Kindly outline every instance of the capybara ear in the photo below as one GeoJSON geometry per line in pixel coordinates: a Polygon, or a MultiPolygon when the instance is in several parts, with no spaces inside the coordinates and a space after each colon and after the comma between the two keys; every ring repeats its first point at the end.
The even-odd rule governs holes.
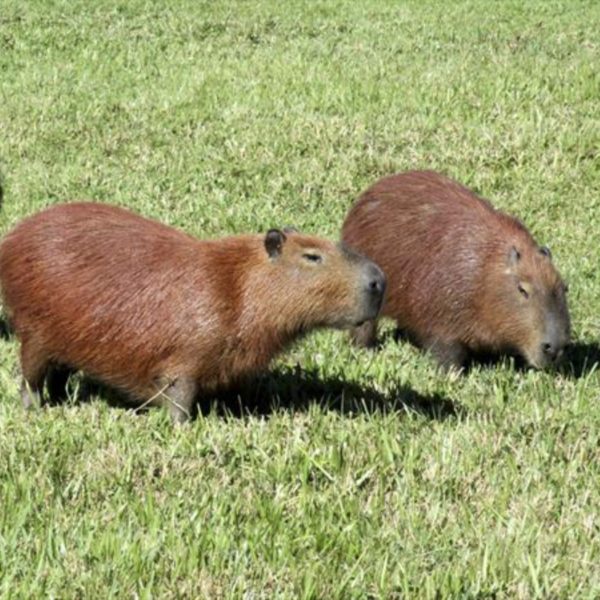
{"type": "Polygon", "coordinates": [[[515,246],[512,246],[509,252],[508,257],[508,261],[509,267],[514,268],[517,264],[522,256],[515,246]]]}
{"type": "Polygon", "coordinates": [[[264,243],[267,252],[270,258],[275,258],[281,254],[282,247],[286,240],[286,236],[281,230],[275,229],[270,229],[266,234],[264,243]]]}
{"type": "Polygon", "coordinates": [[[550,249],[546,246],[541,246],[539,250],[541,254],[551,259],[552,257],[552,255],[550,249]]]}
{"type": "Polygon", "coordinates": [[[282,231],[285,233],[283,234],[288,234],[299,233],[299,231],[296,227],[292,226],[285,226],[282,231]]]}

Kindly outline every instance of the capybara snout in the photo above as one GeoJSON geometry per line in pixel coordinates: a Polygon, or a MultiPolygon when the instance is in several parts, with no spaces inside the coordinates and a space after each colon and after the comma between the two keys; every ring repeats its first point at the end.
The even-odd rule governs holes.
{"type": "Polygon", "coordinates": [[[386,279],[382,270],[374,263],[361,257],[363,262],[362,269],[362,275],[363,285],[362,289],[364,308],[364,313],[360,318],[356,319],[355,325],[360,326],[364,321],[376,319],[382,305],[386,287],[386,279]]]}
{"type": "Polygon", "coordinates": [[[541,365],[556,363],[561,359],[565,349],[569,342],[570,336],[569,329],[562,323],[560,327],[552,323],[549,328],[549,332],[545,336],[540,348],[543,358],[539,361],[541,365]]]}
{"type": "Polygon", "coordinates": [[[553,365],[557,363],[562,359],[564,352],[570,341],[570,326],[569,315],[564,309],[564,304],[553,302],[554,306],[551,306],[543,317],[544,323],[540,342],[536,341],[531,349],[527,354],[528,361],[534,366],[541,368],[545,368],[553,365]]]}
{"type": "Polygon", "coordinates": [[[546,317],[546,326],[540,342],[534,341],[529,348],[525,345],[521,348],[515,347],[516,352],[521,350],[525,357],[532,366],[543,369],[555,365],[562,359],[564,352],[570,341],[570,331],[567,320],[562,316],[556,318],[553,314],[546,317]]]}
{"type": "Polygon", "coordinates": [[[189,419],[192,403],[199,394],[210,393],[265,370],[273,357],[298,337],[317,327],[350,327],[378,315],[385,287],[383,274],[370,260],[346,249],[342,245],[285,228],[268,230],[267,234],[232,236],[214,240],[198,240],[182,232],[117,207],[95,203],[58,204],[22,221],[0,243],[0,283],[5,307],[21,343],[20,356],[24,383],[21,395],[26,406],[41,399],[45,381],[51,394],[58,371],[78,370],[125,393],[132,401],[166,406],[175,422],[189,419]]]}

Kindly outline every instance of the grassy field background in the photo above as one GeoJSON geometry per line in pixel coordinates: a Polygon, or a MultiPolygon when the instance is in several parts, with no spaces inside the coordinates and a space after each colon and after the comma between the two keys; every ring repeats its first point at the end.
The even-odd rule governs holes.
{"type": "Polygon", "coordinates": [[[600,596],[600,376],[598,372],[600,321],[600,3],[592,1],[346,2],[193,2],[4,0],[0,6],[0,233],[28,214],[57,201],[85,198],[117,203],[204,237],[288,225],[336,238],[346,211],[358,193],[378,177],[408,168],[433,168],[448,173],[523,219],[540,242],[549,245],[569,285],[575,343],[560,374],[517,369],[509,359],[459,377],[441,374],[428,357],[386,335],[379,353],[351,349],[343,332],[318,332],[295,346],[238,399],[222,400],[189,426],[174,429],[160,410],[141,415],[111,406],[75,379],[69,404],[24,415],[18,399],[17,343],[0,340],[0,594],[4,597],[409,598],[596,598],[600,596]]]}

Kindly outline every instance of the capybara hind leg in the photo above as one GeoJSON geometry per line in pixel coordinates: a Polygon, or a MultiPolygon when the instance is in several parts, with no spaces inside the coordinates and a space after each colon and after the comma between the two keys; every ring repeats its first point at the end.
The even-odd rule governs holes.
{"type": "Polygon", "coordinates": [[[29,342],[24,342],[21,346],[21,366],[22,372],[21,397],[24,408],[28,409],[35,405],[41,405],[42,401],[42,391],[45,377],[48,366],[48,362],[46,357],[41,351],[39,347],[29,342]]]}
{"type": "Polygon", "coordinates": [[[368,320],[361,325],[353,328],[350,333],[352,341],[356,346],[370,348],[375,346],[376,340],[377,323],[376,320],[368,320]]]}
{"type": "Polygon", "coordinates": [[[196,395],[197,387],[194,380],[180,376],[168,388],[161,391],[161,395],[162,405],[168,409],[172,422],[178,424],[191,420],[196,395]]]}
{"type": "Polygon", "coordinates": [[[66,385],[71,372],[67,367],[52,365],[48,370],[46,376],[46,382],[49,400],[53,404],[57,404],[65,400],[67,397],[66,385]]]}
{"type": "Polygon", "coordinates": [[[445,342],[438,340],[428,343],[426,346],[442,368],[446,370],[450,370],[452,369],[459,370],[462,368],[467,357],[467,353],[465,347],[459,342],[445,342]]]}

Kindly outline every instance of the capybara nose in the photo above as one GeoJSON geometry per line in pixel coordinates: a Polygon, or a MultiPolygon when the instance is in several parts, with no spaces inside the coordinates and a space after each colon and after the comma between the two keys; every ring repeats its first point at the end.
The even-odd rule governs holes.
{"type": "Polygon", "coordinates": [[[369,288],[372,292],[376,294],[383,295],[385,288],[385,278],[380,277],[372,279],[369,283],[369,288]]]}
{"type": "Polygon", "coordinates": [[[556,361],[562,351],[562,347],[555,343],[549,342],[551,341],[547,341],[542,343],[542,349],[543,353],[548,359],[552,361],[556,361]]]}
{"type": "Polygon", "coordinates": [[[367,286],[370,293],[382,297],[385,291],[386,283],[386,279],[384,274],[382,270],[375,264],[371,264],[369,267],[368,282],[367,286]]]}

